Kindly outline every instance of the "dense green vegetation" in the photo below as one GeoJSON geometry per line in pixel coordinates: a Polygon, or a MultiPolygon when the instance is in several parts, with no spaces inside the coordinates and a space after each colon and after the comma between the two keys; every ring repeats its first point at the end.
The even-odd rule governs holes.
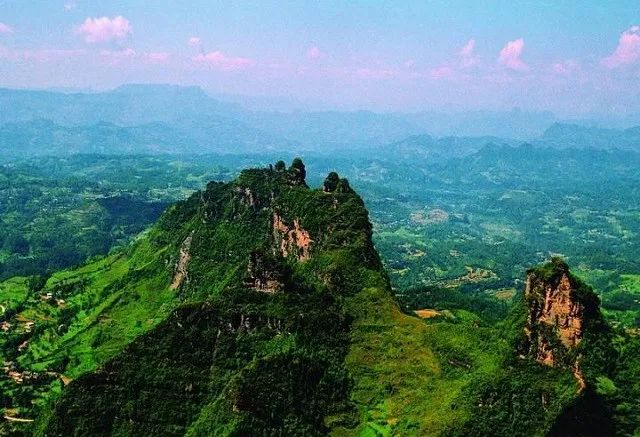
{"type": "Polygon", "coordinates": [[[125,86],[112,92],[85,94],[0,90],[0,101],[12,110],[0,113],[0,365],[0,435],[311,435],[640,435],[640,159],[637,128],[618,130],[554,124],[530,145],[499,137],[431,137],[449,132],[536,137],[554,121],[550,114],[415,114],[255,112],[215,100],[197,88],[125,86]],[[554,287],[567,274],[574,298],[581,302],[584,338],[577,347],[565,347],[558,336],[561,326],[532,325],[530,308],[546,305],[540,296],[522,296],[527,273],[554,287]],[[553,367],[539,357],[540,339],[553,351],[553,367]],[[304,163],[286,151],[287,167],[279,150],[307,150],[304,163]]]}
{"type": "Polygon", "coordinates": [[[111,187],[74,179],[52,179],[24,169],[6,166],[0,169],[0,278],[22,275],[44,274],[84,262],[92,256],[107,253],[113,246],[127,242],[129,238],[140,232],[160,215],[167,203],[146,197],[119,193],[111,187]]]}
{"type": "MultiPolygon", "coordinates": [[[[518,289],[527,267],[560,253],[574,265],[576,273],[593,285],[602,296],[606,315],[627,326],[637,326],[637,295],[640,291],[638,258],[640,202],[638,194],[640,155],[631,152],[491,146],[474,153],[477,143],[452,142],[445,148],[451,156],[460,151],[463,157],[445,160],[432,158],[433,144],[409,141],[389,147],[398,149],[390,160],[389,155],[363,155],[357,152],[309,156],[309,182],[319,186],[330,171],[339,170],[362,193],[374,222],[374,239],[395,288],[402,292],[424,286],[509,297],[518,289]]],[[[1,232],[10,234],[0,261],[8,271],[2,277],[47,272],[47,263],[55,263],[55,268],[67,267],[96,254],[104,254],[115,244],[124,243],[153,217],[122,214],[117,224],[96,198],[111,197],[162,203],[182,199],[211,180],[230,180],[241,168],[275,162],[276,156],[262,155],[119,157],[80,155],[67,158],[36,158],[10,166],[25,177],[14,182],[15,190],[28,192],[27,178],[36,178],[41,195],[31,202],[11,204],[21,212],[31,203],[35,212],[18,214],[3,208],[6,224],[1,232]],[[30,239],[26,229],[45,236],[55,249],[49,251],[30,239]],[[77,187],[51,197],[57,185],[68,186],[71,180],[77,187]],[[50,210],[57,211],[39,222],[29,218],[50,210]],[[51,221],[70,230],[65,233],[52,232],[51,221]],[[91,227],[81,223],[91,218],[91,227]]],[[[139,208],[127,208],[128,214],[139,208]]],[[[12,192],[3,191],[7,199],[12,192]]]]}
{"type": "Polygon", "coordinates": [[[115,157],[100,155],[78,156],[66,158],[43,158],[6,164],[0,167],[0,279],[18,275],[43,275],[84,262],[93,256],[107,254],[113,247],[127,244],[133,237],[155,221],[169,203],[185,197],[208,181],[231,178],[231,172],[218,164],[200,165],[175,158],[156,158],[145,156],[115,157]]]}
{"type": "Polygon", "coordinates": [[[611,151],[543,149],[527,146],[515,148],[492,146],[468,157],[430,164],[416,154],[393,161],[383,159],[352,163],[350,179],[366,200],[374,222],[376,246],[380,252],[394,285],[404,297],[409,289],[419,289],[421,285],[431,288],[457,289],[464,293],[483,293],[498,297],[511,296],[523,286],[521,282],[528,267],[556,255],[563,255],[574,267],[575,273],[593,285],[602,298],[606,316],[629,327],[636,326],[638,284],[634,279],[640,270],[638,263],[640,200],[638,196],[640,155],[628,152],[611,151]]]}
{"type": "MultiPolygon", "coordinates": [[[[235,429],[256,428],[323,432],[325,415],[335,414],[334,424],[357,424],[357,412],[347,399],[348,381],[343,364],[351,318],[345,311],[342,299],[366,285],[386,286],[378,258],[371,243],[371,229],[361,200],[351,192],[326,193],[305,188],[303,163],[296,160],[289,171],[248,170],[233,184],[210,183],[206,190],[170,208],[157,225],[128,251],[50,278],[41,290],[23,291],[21,305],[8,320],[16,340],[3,343],[3,355],[22,376],[35,374],[35,382],[23,381],[19,388],[7,390],[10,411],[27,417],[57,398],[62,383],[81,375],[65,391],[50,422],[39,424],[55,434],[66,434],[70,426],[80,432],[120,431],[147,434],[161,428],[180,433],[197,420],[194,429],[225,424],[235,429]],[[299,264],[295,255],[270,260],[271,247],[278,247],[268,229],[276,212],[289,227],[298,222],[312,235],[314,259],[299,264]],[[285,293],[270,294],[245,288],[248,282],[272,271],[247,272],[247,261],[252,253],[264,258],[263,268],[276,269],[285,293]],[[262,398],[256,394],[253,378],[280,377],[282,382],[264,381],[266,387],[281,387],[282,412],[294,405],[300,410],[276,415],[261,410],[273,406],[274,390],[266,390],[262,398]],[[164,384],[169,393],[187,393],[174,403],[159,396],[144,402],[137,394],[151,393],[158,381],[185,382],[180,391],[164,384]],[[100,391],[82,389],[111,368],[126,378],[100,391]],[[238,391],[236,404],[248,403],[240,415],[229,405],[215,400],[228,390],[238,391]],[[179,251],[189,250],[188,273],[178,285],[173,285],[180,260],[179,251]],[[136,401],[136,414],[146,418],[132,429],[123,406],[136,401]],[[195,343],[195,331],[215,342],[214,349],[195,343]],[[85,402],[100,408],[102,419],[80,420],[92,414],[85,402]],[[117,422],[103,422],[113,416],[106,405],[119,409],[117,422]],[[217,369],[209,381],[200,381],[203,372],[209,374],[212,364],[217,369]],[[123,386],[140,388],[140,392],[120,391],[123,386]],[[193,382],[207,385],[204,395],[198,397],[201,388],[193,382]],[[308,389],[317,394],[317,399],[306,397],[308,389]],[[155,329],[155,321],[170,316],[155,329]],[[103,363],[96,377],[90,372],[103,363]],[[124,347],[140,334],[144,334],[129,347],[124,347]],[[32,411],[32,400],[40,407],[32,411]],[[288,398],[292,390],[299,397],[288,398]]],[[[15,387],[14,381],[5,380],[5,387],[15,387]]]]}
{"type": "Polygon", "coordinates": [[[0,336],[0,358],[8,363],[0,379],[3,406],[10,417],[39,419],[36,423],[4,422],[2,431],[36,430],[64,434],[74,427],[88,432],[202,434],[215,427],[229,433],[261,428],[270,433],[401,434],[515,434],[544,429],[563,434],[581,411],[593,412],[592,419],[626,436],[638,431],[638,305],[640,268],[637,263],[638,226],[637,155],[618,152],[492,147],[460,159],[432,162],[411,152],[392,160],[352,154],[314,156],[287,169],[283,165],[238,173],[239,167],[276,161],[271,156],[113,157],[93,155],[20,161],[2,167],[2,211],[2,278],[0,285],[0,321],[10,324],[0,336]],[[577,398],[572,372],[517,360],[515,352],[523,321],[517,309],[527,267],[560,252],[574,265],[575,275],[593,286],[602,299],[603,313],[615,328],[594,328],[592,390],[577,398]],[[274,256],[273,212],[292,230],[295,218],[313,240],[310,260],[296,261],[305,251],[297,248],[290,257],[274,256]],[[177,287],[171,287],[187,239],[189,255],[187,274],[177,287]],[[280,282],[275,295],[251,289],[255,280],[280,282]],[[138,235],[169,203],[179,199],[150,230],[138,235]],[[350,185],[363,193],[375,227],[372,235],[365,207],[350,185]],[[238,175],[233,183],[209,183],[203,191],[188,195],[210,180],[229,180],[238,175]],[[306,189],[305,174],[310,185],[322,185],[325,191],[306,189]],[[605,345],[615,345],[615,352],[598,353],[605,345]],[[414,316],[413,310],[424,310],[425,320],[414,316]],[[250,276],[247,264],[260,274],[250,276]]]}
{"type": "Polygon", "coordinates": [[[616,430],[611,414],[612,406],[595,390],[601,380],[609,380],[616,363],[616,351],[612,343],[612,332],[600,313],[598,297],[591,288],[570,272],[566,263],[558,257],[551,261],[528,271],[528,280],[533,288],[530,295],[520,297],[507,318],[500,326],[503,338],[509,339],[509,346],[498,371],[486,379],[474,381],[468,388],[466,400],[471,406],[472,416],[462,429],[462,435],[522,435],[541,434],[564,435],[611,435],[616,430]],[[569,348],[562,344],[556,332],[563,326],[550,326],[532,320],[538,308],[546,288],[557,288],[563,275],[567,275],[571,286],[571,298],[581,306],[582,340],[576,347],[569,348]],[[539,337],[544,337],[544,343],[553,353],[553,367],[543,366],[533,360],[539,360],[539,337]],[[585,388],[578,388],[577,368],[585,383],[585,388]]]}
{"type": "Polygon", "coordinates": [[[232,184],[210,183],[206,189],[169,209],[147,239],[154,245],[173,247],[168,253],[189,250],[188,277],[174,289],[183,303],[165,322],[137,340],[96,372],[88,374],[71,383],[56,406],[51,419],[43,425],[47,434],[64,435],[70,432],[145,434],[157,432],[208,434],[212,428],[237,433],[260,429],[263,433],[322,434],[332,428],[357,428],[361,416],[356,403],[348,398],[352,383],[345,362],[352,322],[368,324],[369,317],[363,307],[352,302],[376,291],[387,308],[392,302],[378,257],[371,243],[371,228],[362,201],[352,192],[309,190],[304,183],[304,165],[296,160],[289,170],[247,170],[232,184]],[[262,277],[278,278],[280,292],[260,291],[262,277]],[[299,246],[309,234],[311,258],[299,246]],[[300,226],[293,235],[278,226],[300,226]],[[249,258],[260,260],[246,268],[249,258]]]}

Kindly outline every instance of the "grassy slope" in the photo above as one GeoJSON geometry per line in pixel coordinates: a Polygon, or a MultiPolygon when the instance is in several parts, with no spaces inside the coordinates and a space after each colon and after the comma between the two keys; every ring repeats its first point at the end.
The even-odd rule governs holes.
{"type": "MultiPolygon", "coordinates": [[[[347,299],[347,311],[354,319],[351,334],[352,345],[346,358],[346,364],[354,382],[351,398],[358,408],[360,425],[354,428],[338,425],[332,430],[336,434],[387,435],[392,433],[413,434],[436,434],[461,426],[470,414],[465,404],[459,400],[470,382],[495,372],[500,363],[499,359],[506,342],[496,345],[494,329],[477,326],[473,318],[459,323],[443,322],[429,323],[401,312],[393,300],[385,280],[376,272],[367,271],[369,285],[347,299]]],[[[137,325],[136,302],[125,305],[114,305],[113,300],[119,297],[117,292],[89,314],[82,314],[83,323],[74,325],[65,336],[55,341],[41,339],[30,347],[36,352],[33,368],[45,368],[58,353],[65,351],[73,358],[65,374],[72,377],[91,370],[114,354],[143,329],[137,325]],[[105,330],[105,324],[109,328],[109,341],[98,344],[96,348],[90,346],[94,338],[105,330]]],[[[49,290],[62,283],[72,283],[83,278],[92,278],[88,290],[100,290],[122,276],[133,262],[125,256],[108,258],[75,270],[55,274],[44,289],[49,290]]],[[[307,274],[315,268],[306,266],[301,269],[301,274],[307,274]]],[[[331,426],[335,419],[330,416],[324,421],[331,426]]],[[[79,294],[75,300],[87,299],[86,294],[79,294]]],[[[158,351],[152,350],[148,359],[153,361],[152,355],[158,351]]],[[[206,419],[204,427],[211,424],[206,419]]],[[[149,301],[147,310],[153,307],[149,301]]]]}
{"type": "Polygon", "coordinates": [[[2,314],[6,311],[16,307],[25,299],[28,293],[27,278],[21,277],[13,277],[0,283],[0,314],[2,314]]]}
{"type": "Polygon", "coordinates": [[[475,378],[494,372],[499,364],[499,358],[505,344],[495,339],[492,328],[480,327],[471,322],[439,322],[430,324],[415,317],[403,314],[389,296],[388,290],[377,288],[368,288],[359,293],[349,305],[357,315],[352,334],[353,344],[346,361],[355,381],[353,398],[360,405],[364,421],[358,430],[361,435],[393,434],[414,435],[437,434],[463,423],[468,414],[460,403],[458,399],[466,385],[475,378]]]}
{"type": "Polygon", "coordinates": [[[636,274],[619,274],[618,272],[610,270],[578,270],[575,274],[588,283],[593,285],[598,291],[603,302],[603,307],[602,312],[609,322],[616,326],[622,326],[629,329],[637,331],[640,326],[640,319],[639,315],[640,305],[640,275],[636,274]]]}
{"type": "Polygon", "coordinates": [[[142,238],[126,253],[115,254],[74,269],[62,271],[52,275],[42,289],[29,294],[24,280],[14,279],[1,283],[2,296],[23,295],[24,299],[18,311],[10,320],[14,325],[13,330],[5,335],[5,339],[19,338],[19,343],[28,339],[28,347],[16,353],[16,340],[11,344],[3,341],[2,359],[15,361],[20,371],[34,371],[46,376],[30,389],[26,386],[19,391],[13,382],[6,379],[2,379],[3,390],[14,397],[27,390],[27,397],[14,403],[14,412],[23,417],[31,417],[43,406],[55,399],[62,390],[63,384],[87,372],[92,371],[119,352],[136,337],[152,328],[165,317],[175,305],[174,298],[175,293],[167,287],[167,272],[157,268],[155,261],[164,250],[151,246],[148,239],[142,238]],[[32,332],[24,332],[28,322],[34,322],[32,332]],[[16,292],[15,282],[21,287],[16,292]],[[32,403],[36,405],[35,411],[31,407],[32,403]],[[48,294],[53,299],[45,299],[48,294]],[[8,294],[7,289],[15,290],[8,294]]]}

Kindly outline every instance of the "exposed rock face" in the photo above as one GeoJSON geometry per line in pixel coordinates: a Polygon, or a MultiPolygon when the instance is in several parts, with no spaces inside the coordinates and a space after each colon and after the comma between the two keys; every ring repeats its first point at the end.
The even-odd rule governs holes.
{"type": "Polygon", "coordinates": [[[286,224],[282,217],[278,213],[274,213],[272,221],[273,233],[277,247],[281,255],[286,258],[290,255],[296,257],[298,261],[305,261],[310,258],[311,248],[313,240],[311,238],[309,232],[301,227],[299,219],[295,218],[292,225],[286,224]]]}
{"type": "Polygon", "coordinates": [[[525,292],[525,298],[528,304],[528,315],[525,330],[529,355],[535,358],[538,362],[550,366],[570,366],[583,389],[585,383],[579,366],[580,356],[570,359],[570,352],[579,345],[583,337],[583,327],[585,323],[585,306],[576,291],[578,286],[568,270],[568,266],[563,261],[555,259],[545,267],[547,270],[535,269],[529,272],[527,276],[525,292]]]}
{"type": "MultiPolygon", "coordinates": [[[[382,325],[386,331],[388,320],[400,316],[371,237],[371,226],[364,203],[357,194],[330,194],[304,186],[304,166],[298,159],[289,171],[282,162],[271,168],[244,170],[233,183],[208,183],[206,190],[177,203],[167,211],[147,241],[154,250],[152,263],[138,275],[125,275],[119,288],[156,287],[147,280],[162,275],[177,293],[171,305],[150,314],[158,323],[125,345],[103,364],[68,384],[43,427],[43,435],[94,435],[115,434],[138,435],[177,434],[209,435],[217,430],[232,435],[329,435],[333,429],[359,428],[361,406],[351,401],[350,353],[352,336],[366,302],[380,302],[382,325]],[[312,266],[311,256],[321,261],[312,266]]],[[[360,336],[357,354],[367,350],[367,337],[360,336]]],[[[139,306],[138,302],[123,299],[122,305],[139,306]]],[[[122,329],[116,323],[108,329],[122,329]]],[[[141,255],[148,256],[146,244],[141,255]]]]}
{"type": "Polygon", "coordinates": [[[187,268],[191,257],[190,253],[190,249],[193,233],[191,233],[183,242],[180,249],[178,262],[176,264],[172,281],[170,287],[173,291],[174,290],[181,286],[184,281],[187,277],[187,268]]]}
{"type": "Polygon", "coordinates": [[[538,295],[542,292],[543,302],[541,306],[536,299],[530,310],[529,318],[530,324],[534,321],[545,324],[555,329],[560,340],[567,349],[579,344],[582,338],[583,310],[583,305],[572,297],[572,287],[571,282],[567,274],[563,272],[557,285],[546,283],[537,278],[532,274],[528,275],[525,292],[526,296],[538,295]]]}

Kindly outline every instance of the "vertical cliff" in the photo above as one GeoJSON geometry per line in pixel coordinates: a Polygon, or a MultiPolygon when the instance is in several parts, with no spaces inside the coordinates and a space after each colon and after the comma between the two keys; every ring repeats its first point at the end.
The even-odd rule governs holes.
{"type": "Polygon", "coordinates": [[[598,296],[590,287],[570,272],[568,265],[561,258],[554,258],[549,262],[531,269],[527,272],[525,289],[521,301],[515,303],[504,327],[503,338],[509,338],[510,346],[505,350],[504,364],[492,378],[478,385],[471,397],[473,404],[471,417],[462,430],[461,435],[489,435],[500,436],[523,435],[549,435],[553,436],[580,435],[615,435],[611,404],[602,394],[602,384],[610,383],[616,359],[616,353],[612,343],[612,332],[600,312],[598,296]]]}
{"type": "Polygon", "coordinates": [[[594,299],[593,292],[571,275],[565,262],[556,258],[546,265],[529,271],[526,278],[525,297],[528,312],[526,325],[524,329],[526,338],[525,346],[527,353],[540,363],[550,366],[570,366],[582,389],[586,388],[580,365],[581,356],[576,351],[584,336],[585,316],[598,314],[598,309],[593,307],[594,299]]]}

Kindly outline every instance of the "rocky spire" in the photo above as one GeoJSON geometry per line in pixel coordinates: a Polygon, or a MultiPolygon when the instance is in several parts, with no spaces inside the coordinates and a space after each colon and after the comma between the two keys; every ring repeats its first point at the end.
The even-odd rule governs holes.
{"type": "Polygon", "coordinates": [[[580,367],[581,354],[575,352],[583,339],[589,317],[599,316],[598,298],[589,287],[570,273],[568,265],[561,258],[554,258],[547,264],[530,270],[527,275],[525,291],[525,301],[527,305],[527,320],[524,330],[525,335],[524,352],[542,364],[554,367],[562,366],[571,367],[582,389],[586,386],[580,367]]]}

